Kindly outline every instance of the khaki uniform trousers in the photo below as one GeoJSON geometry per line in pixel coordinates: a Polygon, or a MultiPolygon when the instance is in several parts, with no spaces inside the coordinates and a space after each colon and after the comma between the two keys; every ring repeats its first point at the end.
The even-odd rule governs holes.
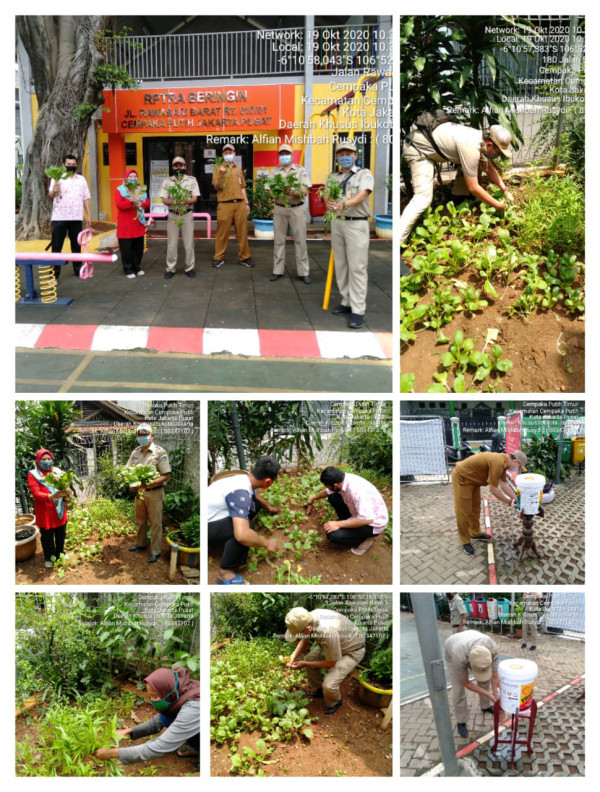
{"type": "Polygon", "coordinates": [[[274,210],[274,263],[273,274],[284,274],[286,255],[285,250],[288,225],[294,240],[297,275],[301,277],[309,276],[309,264],[306,241],[306,224],[304,204],[292,207],[282,207],[275,205],[274,210]]]}
{"type": "Polygon", "coordinates": [[[179,234],[181,233],[185,255],[185,272],[193,270],[195,265],[193,212],[191,211],[180,217],[181,216],[169,212],[167,223],[167,256],[166,265],[168,271],[175,271],[177,260],[179,234]],[[178,222],[181,218],[182,224],[180,229],[178,222]]]}
{"type": "Polygon", "coordinates": [[[522,641],[525,642],[530,641],[534,645],[536,644],[538,635],[537,621],[537,617],[530,619],[525,614],[524,616],[522,626],[522,641]]]}
{"type": "Polygon", "coordinates": [[[370,238],[369,223],[367,217],[365,220],[355,221],[333,220],[331,227],[331,242],[334,254],[336,282],[341,296],[342,305],[351,307],[352,313],[364,316],[366,309],[366,300],[368,284],[368,254],[370,238]]]}
{"type": "Polygon", "coordinates": [[[137,528],[137,533],[136,544],[140,547],[147,547],[147,534],[148,522],[150,523],[151,529],[150,551],[152,555],[160,555],[162,542],[162,522],[164,495],[164,487],[160,487],[152,490],[144,490],[144,500],[136,497],[135,502],[135,521],[137,528]]]}
{"type": "Polygon", "coordinates": [[[480,524],[481,512],[481,499],[480,486],[467,483],[455,467],[452,476],[452,482],[455,512],[458,533],[461,544],[469,544],[472,537],[480,536],[483,532],[480,524]]]}
{"type": "MultiPolygon", "coordinates": [[[[326,708],[333,706],[342,698],[339,689],[342,682],[364,657],[365,651],[364,646],[352,652],[344,655],[337,661],[335,666],[324,670],[328,671],[323,679],[322,669],[309,667],[305,668],[309,684],[314,688],[323,688],[323,696],[326,708]]],[[[326,660],[324,649],[319,645],[306,654],[304,659],[308,661],[319,661],[326,660]]]]}
{"type": "Polygon", "coordinates": [[[244,199],[237,202],[219,202],[217,208],[217,228],[215,240],[215,260],[223,260],[226,254],[230,235],[231,225],[234,224],[239,248],[238,252],[239,260],[243,261],[251,258],[251,254],[248,241],[248,229],[246,205],[244,199]]]}
{"type": "MultiPolygon", "coordinates": [[[[462,685],[459,667],[453,662],[451,653],[445,651],[445,659],[450,672],[452,691],[453,705],[456,719],[458,723],[467,723],[469,718],[468,702],[467,697],[467,689],[462,685]]],[[[483,695],[479,694],[479,703],[481,709],[485,709],[491,706],[490,699],[483,695]]],[[[490,680],[483,682],[474,681],[477,685],[485,690],[490,690],[490,680]]]]}

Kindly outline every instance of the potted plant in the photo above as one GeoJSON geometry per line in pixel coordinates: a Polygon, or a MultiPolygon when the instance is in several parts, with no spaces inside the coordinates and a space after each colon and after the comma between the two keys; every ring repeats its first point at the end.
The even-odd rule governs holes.
{"type": "Polygon", "coordinates": [[[392,661],[392,647],[376,650],[371,657],[368,668],[359,672],[359,689],[358,696],[361,701],[371,707],[384,708],[388,706],[392,697],[392,678],[393,674],[392,661]]]}
{"type": "Polygon", "coordinates": [[[184,522],[182,522],[176,530],[170,531],[167,535],[167,542],[172,548],[176,546],[178,550],[178,561],[182,564],[192,567],[199,566],[200,538],[200,522],[199,515],[195,514],[184,522]]]}
{"type": "Polygon", "coordinates": [[[20,562],[28,560],[35,554],[39,530],[35,524],[35,517],[31,514],[22,514],[16,516],[15,522],[16,562],[20,562]]]}
{"type": "Polygon", "coordinates": [[[274,200],[272,194],[266,188],[266,184],[268,180],[266,176],[261,176],[247,182],[250,207],[249,219],[252,219],[254,226],[254,236],[257,238],[274,239],[273,218],[274,200]]]}
{"type": "Polygon", "coordinates": [[[375,231],[378,238],[392,239],[393,233],[393,227],[392,202],[391,200],[393,184],[393,174],[391,173],[387,175],[385,182],[388,193],[390,199],[388,203],[388,214],[384,215],[375,215],[375,231]]]}

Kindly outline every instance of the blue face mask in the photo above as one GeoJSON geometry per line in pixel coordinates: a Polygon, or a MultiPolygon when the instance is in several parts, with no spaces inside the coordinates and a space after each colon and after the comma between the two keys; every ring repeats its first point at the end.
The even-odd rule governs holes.
{"type": "Polygon", "coordinates": [[[144,436],[139,436],[137,437],[137,441],[140,446],[145,446],[150,444],[151,440],[150,436],[148,435],[142,435],[144,436]]]}
{"type": "Polygon", "coordinates": [[[43,470],[47,471],[51,469],[52,467],[52,461],[50,460],[43,460],[39,462],[39,467],[43,470]]]}
{"type": "Polygon", "coordinates": [[[292,155],[285,155],[281,154],[279,158],[282,165],[287,165],[291,164],[292,160],[292,155]]]}
{"type": "Polygon", "coordinates": [[[138,177],[136,176],[130,176],[127,181],[128,181],[133,184],[138,184],[138,177]]]}
{"type": "Polygon", "coordinates": [[[156,701],[150,701],[150,703],[157,711],[162,711],[170,707],[174,702],[167,702],[166,699],[174,693],[176,693],[176,701],[179,697],[178,686],[178,676],[176,671],[174,671],[175,681],[175,687],[165,696],[161,699],[156,701]]]}
{"type": "Polygon", "coordinates": [[[351,155],[342,155],[337,157],[337,161],[341,168],[345,169],[349,169],[353,167],[354,161],[354,157],[351,155]]]}

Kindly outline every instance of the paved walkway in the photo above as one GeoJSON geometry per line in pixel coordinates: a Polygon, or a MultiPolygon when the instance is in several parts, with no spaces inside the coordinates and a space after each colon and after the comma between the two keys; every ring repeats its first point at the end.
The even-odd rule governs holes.
{"type": "MultiPolygon", "coordinates": [[[[530,776],[536,774],[533,768],[538,768],[540,775],[567,775],[580,773],[582,766],[582,737],[584,725],[584,703],[575,701],[575,692],[579,695],[583,686],[579,684],[547,703],[539,710],[534,735],[535,752],[534,761],[521,760],[532,767],[518,765],[519,771],[530,776]],[[566,764],[562,765],[561,756],[566,764]]],[[[539,635],[536,652],[520,649],[520,641],[505,635],[493,634],[493,639],[498,645],[501,656],[534,658],[539,670],[535,685],[535,697],[538,702],[582,675],[585,669],[585,643],[552,635],[539,635]]],[[[430,700],[426,697],[401,706],[401,774],[405,776],[421,775],[434,767],[442,761],[430,700]]],[[[469,705],[468,738],[461,738],[454,729],[454,738],[457,751],[493,730],[493,716],[480,712],[478,695],[466,692],[469,705]]],[[[414,615],[401,612],[401,677],[405,677],[404,665],[411,669],[418,661],[418,643],[414,643],[414,615]]],[[[483,746],[472,754],[481,770],[486,770],[493,774],[502,774],[507,768],[496,759],[489,760],[487,747],[483,746]]],[[[448,623],[438,622],[440,648],[451,633],[448,623]]],[[[448,693],[453,725],[455,721],[452,709],[452,689],[448,693]]]]}

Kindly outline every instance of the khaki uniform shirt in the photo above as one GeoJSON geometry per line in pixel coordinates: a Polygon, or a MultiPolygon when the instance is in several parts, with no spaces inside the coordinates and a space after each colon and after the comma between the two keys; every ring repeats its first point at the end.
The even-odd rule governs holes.
{"type": "MultiPolygon", "coordinates": [[[[345,192],[343,196],[346,200],[354,198],[361,190],[367,190],[372,192],[374,187],[374,179],[372,174],[368,169],[358,168],[355,164],[352,168],[352,174],[346,184],[345,192]]],[[[342,211],[340,215],[346,217],[370,217],[369,195],[360,203],[342,211]]],[[[332,174],[332,178],[341,183],[347,178],[348,175],[340,171],[332,174]]]]}
{"type": "Polygon", "coordinates": [[[478,453],[456,464],[455,469],[462,478],[466,484],[484,486],[487,484],[498,487],[500,481],[506,482],[506,470],[509,465],[509,459],[508,455],[504,453],[485,452],[483,453],[478,453]]]}
{"type": "Polygon", "coordinates": [[[413,138],[414,146],[429,159],[438,162],[449,161],[461,165],[464,176],[477,178],[480,169],[484,169],[488,161],[483,154],[483,139],[481,130],[454,123],[444,123],[437,127],[432,134],[436,144],[445,158],[440,157],[423,133],[415,132],[413,138]]]}
{"type": "Polygon", "coordinates": [[[455,597],[451,600],[450,604],[450,608],[451,626],[460,626],[461,620],[462,615],[467,613],[466,607],[462,598],[455,594],[455,597]]]}
{"type": "MultiPolygon", "coordinates": [[[[306,170],[300,164],[292,163],[288,171],[284,165],[279,165],[272,169],[270,173],[270,179],[279,174],[285,177],[291,173],[294,173],[298,181],[307,188],[311,187],[312,183],[306,170]]],[[[293,195],[287,196],[288,202],[287,207],[303,204],[305,196],[293,195]]],[[[282,201],[280,204],[276,202],[276,205],[284,206],[285,205],[282,199],[278,199],[282,201]]],[[[270,187],[266,185],[266,189],[270,191],[270,187]]]]}
{"type": "Polygon", "coordinates": [[[446,660],[456,671],[458,676],[461,680],[468,680],[469,674],[469,656],[472,649],[477,646],[484,646],[489,650],[492,656],[492,673],[497,673],[499,661],[499,650],[497,644],[490,637],[475,630],[463,630],[465,631],[455,633],[446,640],[444,647],[444,652],[446,660]]]}
{"type": "MultiPolygon", "coordinates": [[[[165,198],[170,199],[168,189],[173,186],[176,182],[181,184],[182,187],[190,191],[190,197],[199,197],[200,193],[198,183],[195,177],[185,174],[181,180],[173,176],[167,177],[162,183],[159,195],[161,199],[165,198]]],[[[193,212],[193,204],[188,204],[186,208],[193,212]]],[[[169,211],[172,211],[171,206],[168,206],[169,211]]]]}
{"type": "Polygon", "coordinates": [[[134,466],[139,464],[146,465],[153,465],[158,469],[160,476],[171,472],[167,452],[161,447],[152,442],[149,446],[145,447],[140,446],[134,449],[131,454],[126,466],[134,466]]]}
{"type": "Polygon", "coordinates": [[[225,174],[221,174],[218,167],[213,172],[213,185],[217,191],[217,196],[218,202],[237,200],[245,200],[242,191],[246,186],[245,178],[241,169],[236,164],[222,163],[229,169],[225,174]]]}
{"type": "Polygon", "coordinates": [[[339,661],[343,655],[351,653],[364,647],[365,639],[363,634],[354,623],[340,613],[326,609],[317,609],[310,612],[314,620],[318,620],[318,625],[313,620],[313,630],[309,639],[319,644],[323,649],[326,660],[339,661]]]}

